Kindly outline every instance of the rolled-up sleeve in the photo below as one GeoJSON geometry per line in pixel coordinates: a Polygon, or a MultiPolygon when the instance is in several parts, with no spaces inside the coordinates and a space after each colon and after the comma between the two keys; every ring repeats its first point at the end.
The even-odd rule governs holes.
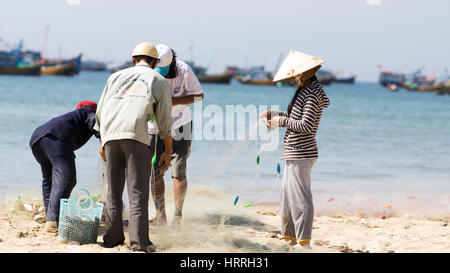
{"type": "Polygon", "coordinates": [[[158,90],[155,90],[154,94],[156,94],[155,101],[156,106],[154,116],[155,116],[155,120],[159,130],[159,135],[161,138],[165,138],[171,135],[171,130],[173,121],[171,115],[172,106],[171,89],[170,84],[166,80],[160,82],[158,90]]]}

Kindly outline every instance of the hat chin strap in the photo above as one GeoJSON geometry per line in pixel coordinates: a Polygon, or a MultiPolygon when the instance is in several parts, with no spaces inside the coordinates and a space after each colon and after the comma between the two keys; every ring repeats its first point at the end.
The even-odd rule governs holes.
{"type": "Polygon", "coordinates": [[[302,87],[304,85],[301,78],[301,74],[296,76],[295,76],[290,79],[292,85],[294,85],[298,87],[302,87]]]}
{"type": "Polygon", "coordinates": [[[301,87],[309,84],[311,80],[311,79],[321,67],[320,65],[315,67],[297,75],[293,77],[292,82],[294,84],[299,87],[301,87]]]}
{"type": "Polygon", "coordinates": [[[304,77],[306,76],[301,74],[296,76],[291,79],[291,84],[292,84],[300,88],[301,87],[308,85],[311,81],[314,74],[308,78],[304,77]]]}

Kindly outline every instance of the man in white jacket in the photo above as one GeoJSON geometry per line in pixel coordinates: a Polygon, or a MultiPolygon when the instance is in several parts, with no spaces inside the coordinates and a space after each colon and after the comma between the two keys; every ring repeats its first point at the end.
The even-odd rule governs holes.
{"type": "MultiPolygon", "coordinates": [[[[189,156],[192,137],[192,118],[190,108],[190,104],[203,100],[203,92],[199,81],[190,66],[183,62],[176,59],[176,54],[171,48],[165,45],[156,45],[160,59],[160,61],[156,70],[167,79],[171,87],[172,104],[173,106],[171,115],[173,119],[172,133],[173,135],[173,152],[171,158],[171,162],[175,207],[175,212],[173,223],[176,225],[180,223],[182,215],[182,211],[187,189],[187,180],[186,176],[187,160],[189,156]]],[[[162,226],[167,223],[164,194],[165,188],[163,175],[158,170],[158,162],[163,150],[163,144],[158,133],[161,129],[155,122],[149,124],[149,132],[151,139],[150,146],[150,150],[152,157],[156,154],[156,161],[151,183],[152,194],[156,209],[156,217],[150,221],[162,226]]]]}
{"type": "Polygon", "coordinates": [[[116,72],[109,77],[100,99],[96,114],[96,122],[94,130],[100,131],[101,137],[100,153],[106,162],[106,169],[108,185],[106,208],[106,232],[104,236],[104,247],[114,247],[124,243],[122,215],[122,197],[126,177],[130,211],[128,228],[131,249],[137,251],[155,252],[154,247],[148,236],[148,214],[149,186],[151,158],[149,151],[150,138],[148,134],[148,122],[154,117],[159,130],[159,136],[163,141],[164,151],[161,156],[160,172],[164,173],[168,168],[172,151],[172,141],[171,130],[172,126],[170,86],[167,80],[154,70],[159,58],[156,48],[150,43],[142,43],[137,45],[132,55],[132,59],[135,66],[116,72]]]}

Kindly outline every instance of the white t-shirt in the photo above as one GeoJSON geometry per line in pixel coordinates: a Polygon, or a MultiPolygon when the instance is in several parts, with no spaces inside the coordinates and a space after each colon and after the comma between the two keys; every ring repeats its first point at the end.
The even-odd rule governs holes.
{"type": "MultiPolygon", "coordinates": [[[[203,94],[202,88],[198,79],[189,65],[177,59],[176,63],[177,73],[177,77],[172,79],[167,79],[170,85],[172,90],[172,98],[176,98],[183,97],[191,95],[199,95],[203,94]]],[[[171,115],[173,119],[172,131],[192,121],[191,110],[189,105],[174,105],[172,109],[171,115]]],[[[158,134],[159,131],[156,122],[149,122],[148,127],[149,134],[158,134]]]]}

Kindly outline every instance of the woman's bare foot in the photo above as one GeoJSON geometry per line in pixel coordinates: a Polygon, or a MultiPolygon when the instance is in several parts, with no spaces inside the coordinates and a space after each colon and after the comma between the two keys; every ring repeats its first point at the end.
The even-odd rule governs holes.
{"type": "Polygon", "coordinates": [[[295,246],[297,244],[296,239],[291,238],[282,236],[278,239],[281,240],[283,240],[288,242],[290,246],[295,246]]]}
{"type": "Polygon", "coordinates": [[[297,243],[302,247],[307,249],[311,249],[310,242],[311,241],[304,241],[297,243]]]}

